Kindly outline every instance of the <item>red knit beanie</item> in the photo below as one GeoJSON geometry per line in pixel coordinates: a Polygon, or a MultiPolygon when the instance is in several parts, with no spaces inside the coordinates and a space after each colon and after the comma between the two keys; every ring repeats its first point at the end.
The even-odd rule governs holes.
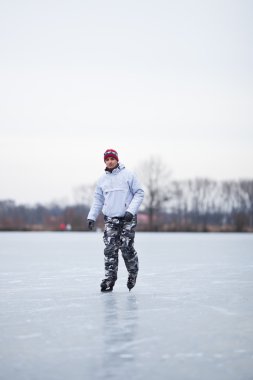
{"type": "Polygon", "coordinates": [[[118,154],[115,150],[111,149],[107,149],[104,154],[104,161],[109,157],[111,157],[117,160],[118,161],[119,161],[118,154]]]}

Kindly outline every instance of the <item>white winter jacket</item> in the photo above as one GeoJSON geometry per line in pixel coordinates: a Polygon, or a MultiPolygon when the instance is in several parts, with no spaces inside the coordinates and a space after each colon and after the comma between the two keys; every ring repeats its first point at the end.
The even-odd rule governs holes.
{"type": "Polygon", "coordinates": [[[126,211],[136,215],[144,197],[144,192],[142,188],[134,174],[127,170],[124,165],[120,163],[118,167],[111,172],[107,171],[105,173],[98,181],[95,192],[93,203],[87,218],[95,221],[102,209],[103,214],[109,217],[123,217],[126,211]]]}

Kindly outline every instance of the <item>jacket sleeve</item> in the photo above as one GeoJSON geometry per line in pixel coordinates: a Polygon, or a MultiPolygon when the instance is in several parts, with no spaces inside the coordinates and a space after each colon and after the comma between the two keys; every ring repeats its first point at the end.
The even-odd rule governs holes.
{"type": "Polygon", "coordinates": [[[102,190],[98,183],[95,190],[93,202],[89,213],[87,219],[94,220],[95,222],[97,218],[103,207],[104,203],[104,196],[102,190]]]}
{"type": "Polygon", "coordinates": [[[127,210],[129,212],[134,215],[136,215],[142,202],[144,198],[144,191],[141,186],[139,182],[135,176],[133,174],[132,179],[130,189],[133,195],[133,198],[127,210]]]}

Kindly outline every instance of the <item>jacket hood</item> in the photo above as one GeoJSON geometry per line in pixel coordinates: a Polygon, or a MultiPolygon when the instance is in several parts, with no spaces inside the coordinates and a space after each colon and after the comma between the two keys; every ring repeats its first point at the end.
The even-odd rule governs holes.
{"type": "Polygon", "coordinates": [[[125,169],[125,165],[124,164],[119,162],[117,167],[111,172],[109,170],[105,170],[105,173],[108,174],[116,174],[124,169],[125,169]]]}

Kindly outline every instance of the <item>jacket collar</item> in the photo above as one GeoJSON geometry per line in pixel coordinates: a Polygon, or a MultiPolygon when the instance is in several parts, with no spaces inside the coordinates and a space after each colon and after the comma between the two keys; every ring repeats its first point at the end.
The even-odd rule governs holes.
{"type": "Polygon", "coordinates": [[[125,168],[124,164],[118,163],[118,164],[112,171],[106,168],[105,169],[105,173],[108,174],[116,174],[120,172],[121,170],[125,168]]]}

